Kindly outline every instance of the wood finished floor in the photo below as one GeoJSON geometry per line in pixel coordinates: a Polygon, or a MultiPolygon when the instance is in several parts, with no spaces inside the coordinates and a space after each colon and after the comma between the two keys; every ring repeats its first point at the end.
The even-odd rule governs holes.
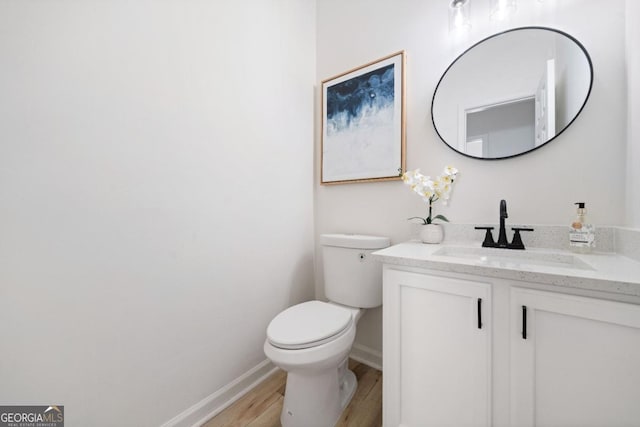
{"type": "MultiPolygon", "coordinates": [[[[229,407],[203,425],[203,427],[220,427],[224,426],[243,427],[247,426],[256,427],[280,427],[280,413],[282,409],[286,378],[286,372],[279,370],[229,407]]],[[[341,427],[377,427],[382,426],[382,373],[376,369],[349,359],[349,367],[355,374],[358,381],[358,386],[353,398],[343,413],[337,425],[341,427]]]]}

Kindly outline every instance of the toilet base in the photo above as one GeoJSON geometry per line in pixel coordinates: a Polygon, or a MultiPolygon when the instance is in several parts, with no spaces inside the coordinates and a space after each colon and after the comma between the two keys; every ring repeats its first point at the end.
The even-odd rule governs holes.
{"type": "Polygon", "coordinates": [[[353,371],[347,369],[345,375],[345,379],[342,386],[340,391],[341,401],[341,409],[340,416],[342,413],[353,397],[357,388],[357,380],[355,375],[353,371]]]}
{"type": "Polygon", "coordinates": [[[305,373],[295,372],[289,372],[287,376],[286,389],[281,419],[282,427],[334,427],[348,404],[351,400],[357,388],[357,381],[354,373],[348,369],[348,359],[345,359],[339,366],[324,370],[305,373]]]}

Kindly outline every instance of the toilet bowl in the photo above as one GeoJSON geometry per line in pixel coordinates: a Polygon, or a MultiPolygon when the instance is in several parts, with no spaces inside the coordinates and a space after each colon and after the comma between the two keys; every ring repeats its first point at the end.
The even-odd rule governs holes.
{"type": "Polygon", "coordinates": [[[265,354],[274,364],[287,372],[287,382],[281,418],[282,427],[334,427],[355,392],[357,385],[355,374],[348,369],[348,357],[355,338],[357,323],[366,308],[381,306],[382,276],[381,266],[369,257],[370,252],[389,246],[389,239],[385,237],[353,235],[321,235],[323,251],[325,278],[325,291],[330,302],[310,301],[295,305],[278,314],[269,324],[264,349],[265,354]]]}
{"type": "Polygon", "coordinates": [[[264,346],[264,353],[274,364],[287,372],[287,382],[281,422],[283,426],[334,426],[353,395],[357,386],[355,375],[347,367],[348,356],[355,338],[356,328],[356,317],[353,312],[345,307],[319,301],[311,301],[289,308],[295,313],[282,312],[280,320],[292,320],[291,326],[300,332],[297,336],[298,340],[292,339],[287,340],[286,348],[282,348],[283,335],[287,337],[287,330],[283,322],[279,326],[284,329],[279,330],[271,323],[264,346]],[[343,314],[336,323],[335,318],[328,318],[334,321],[332,327],[324,330],[330,336],[317,340],[318,334],[305,334],[303,328],[305,324],[300,318],[303,311],[308,310],[317,315],[326,308],[325,316],[320,315],[311,320],[311,329],[320,332],[320,322],[332,315],[343,314]]]}

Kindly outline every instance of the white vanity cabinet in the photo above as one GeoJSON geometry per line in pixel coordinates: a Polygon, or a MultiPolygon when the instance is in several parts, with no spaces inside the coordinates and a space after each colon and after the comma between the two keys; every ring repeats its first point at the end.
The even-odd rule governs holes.
{"type": "Polygon", "coordinates": [[[383,305],[384,372],[383,393],[384,410],[384,426],[489,426],[491,422],[491,289],[488,283],[431,275],[385,269],[383,305]]]}
{"type": "Polygon", "coordinates": [[[513,287],[511,293],[511,410],[512,426],[594,426],[640,426],[640,305],[513,287]]]}
{"type": "Polygon", "coordinates": [[[385,427],[406,426],[581,426],[640,426],[640,298],[631,296],[628,303],[576,295],[555,287],[519,281],[418,268],[384,265],[383,324],[383,414],[385,427]]]}

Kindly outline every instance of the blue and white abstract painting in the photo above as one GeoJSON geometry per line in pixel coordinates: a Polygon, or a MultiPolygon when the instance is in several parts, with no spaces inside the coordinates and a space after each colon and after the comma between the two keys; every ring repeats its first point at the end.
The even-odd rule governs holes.
{"type": "Polygon", "coordinates": [[[402,111],[402,87],[401,56],[397,55],[386,60],[355,71],[325,83],[323,87],[324,94],[323,141],[323,182],[391,177],[398,176],[401,165],[402,111]]]}

